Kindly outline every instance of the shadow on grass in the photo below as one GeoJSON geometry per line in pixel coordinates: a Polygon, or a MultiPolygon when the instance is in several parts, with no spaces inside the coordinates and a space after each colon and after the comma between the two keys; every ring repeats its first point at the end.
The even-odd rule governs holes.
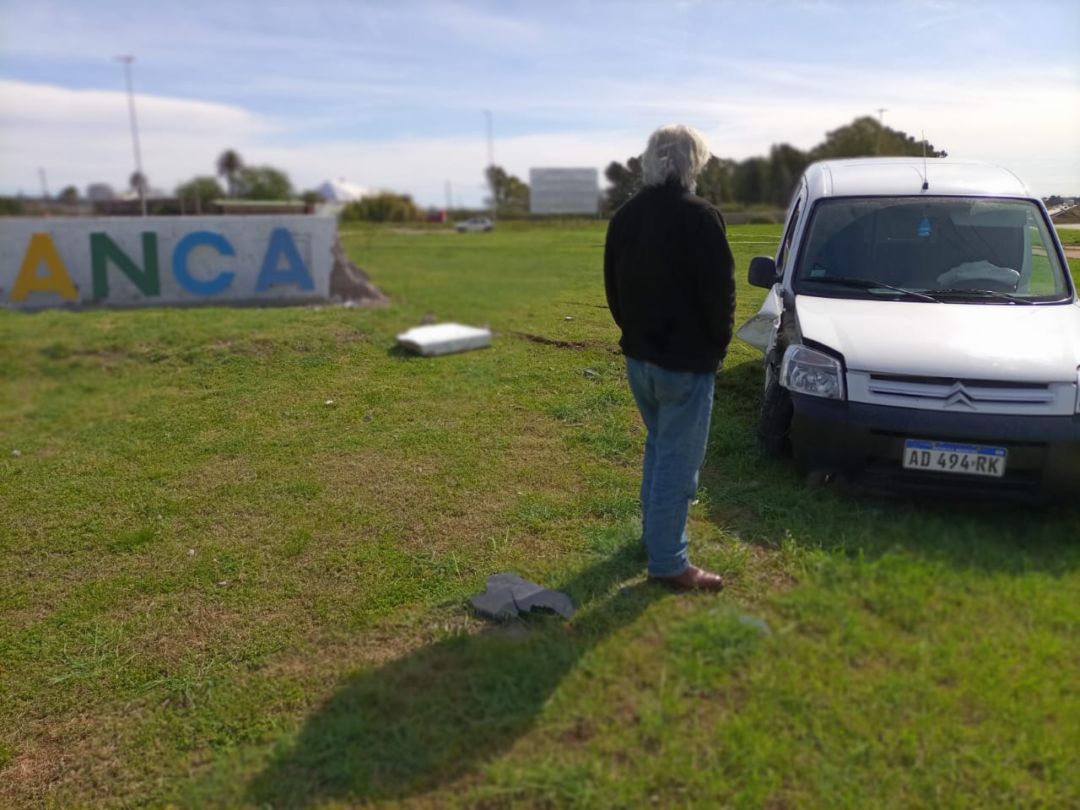
{"type": "Polygon", "coordinates": [[[273,807],[305,807],[332,798],[350,803],[415,796],[468,774],[483,762],[499,755],[530,727],[553,692],[583,654],[619,628],[631,622],[666,590],[646,583],[623,589],[605,601],[601,599],[618,583],[641,572],[642,561],[635,543],[559,586],[584,607],[570,623],[549,619],[499,626],[476,636],[459,636],[434,644],[376,669],[355,675],[309,718],[292,745],[278,752],[248,787],[248,800],[273,807]]]}
{"type": "Polygon", "coordinates": [[[798,546],[875,557],[899,549],[963,567],[1006,572],[1037,570],[1062,573],[1080,566],[1080,508],[1071,504],[1042,505],[997,499],[904,495],[835,487],[812,487],[797,473],[791,460],[776,461],[762,457],[756,447],[755,430],[760,400],[761,366],[752,360],[724,371],[718,382],[709,453],[702,474],[702,482],[710,494],[709,512],[712,522],[750,542],[771,547],[794,541],[798,546]]]}
{"type": "Polygon", "coordinates": [[[426,359],[421,355],[411,350],[407,349],[399,344],[396,343],[387,350],[386,354],[388,358],[396,360],[411,361],[426,359]]]}

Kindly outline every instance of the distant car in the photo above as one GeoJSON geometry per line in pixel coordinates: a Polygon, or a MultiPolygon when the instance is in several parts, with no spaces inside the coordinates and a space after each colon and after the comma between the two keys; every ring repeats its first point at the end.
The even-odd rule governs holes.
{"type": "Polygon", "coordinates": [[[456,228],[457,232],[462,233],[470,231],[480,231],[487,232],[493,230],[494,224],[490,218],[486,217],[472,217],[464,221],[457,223],[456,228]]]}

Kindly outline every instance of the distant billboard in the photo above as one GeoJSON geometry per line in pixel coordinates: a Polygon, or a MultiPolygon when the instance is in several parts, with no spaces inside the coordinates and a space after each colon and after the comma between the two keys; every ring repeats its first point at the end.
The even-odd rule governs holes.
{"type": "Polygon", "coordinates": [[[530,213],[535,214],[596,214],[598,209],[599,192],[598,171],[594,168],[530,168],[530,213]]]}

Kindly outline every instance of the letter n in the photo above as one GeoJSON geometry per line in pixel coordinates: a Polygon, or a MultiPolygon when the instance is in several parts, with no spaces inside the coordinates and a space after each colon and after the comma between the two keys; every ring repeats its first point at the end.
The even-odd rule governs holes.
{"type": "Polygon", "coordinates": [[[274,285],[283,284],[297,284],[301,289],[310,290],[314,289],[314,283],[300,256],[292,237],[287,229],[280,227],[273,229],[256,285],[256,292],[262,292],[274,285]],[[283,256],[288,266],[283,269],[277,268],[283,256]]]}
{"type": "Polygon", "coordinates": [[[160,281],[158,264],[157,235],[152,232],[143,232],[142,237],[143,261],[144,269],[140,269],[106,233],[97,232],[91,234],[91,250],[93,289],[94,298],[98,300],[107,298],[109,294],[107,271],[108,261],[112,261],[145,296],[156,296],[160,294],[160,281]]]}
{"type": "Polygon", "coordinates": [[[77,299],[77,292],[71,279],[50,235],[44,232],[32,234],[11,294],[11,301],[23,301],[31,293],[55,292],[69,302],[77,299]],[[37,271],[43,263],[49,271],[44,275],[39,275],[37,271]]]}

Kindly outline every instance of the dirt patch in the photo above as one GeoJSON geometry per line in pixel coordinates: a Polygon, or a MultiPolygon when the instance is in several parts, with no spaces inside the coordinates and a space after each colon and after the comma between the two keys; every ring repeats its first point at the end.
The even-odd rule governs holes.
{"type": "Polygon", "coordinates": [[[34,745],[16,755],[5,768],[0,769],[0,798],[8,798],[14,801],[41,801],[49,786],[55,782],[63,767],[65,747],[56,743],[34,745]]]}
{"type": "MultiPolygon", "coordinates": [[[[278,344],[271,340],[263,338],[254,338],[241,340],[224,339],[207,344],[205,348],[208,352],[225,353],[236,355],[265,357],[270,355],[275,351],[282,348],[282,344],[278,344]]],[[[307,346],[293,345],[289,349],[304,351],[309,351],[307,346]]]]}
{"type": "Polygon", "coordinates": [[[578,349],[578,350],[587,348],[587,344],[582,341],[569,341],[550,338],[541,335],[519,332],[510,332],[510,334],[528,341],[544,345],[554,346],[559,348],[578,349]]]}
{"type": "Polygon", "coordinates": [[[563,340],[530,333],[512,331],[506,334],[535,343],[560,348],[576,350],[594,349],[606,351],[613,354],[619,354],[618,350],[607,343],[591,341],[579,341],[563,340]]]}
{"type": "Polygon", "coordinates": [[[57,344],[53,344],[39,350],[39,354],[49,360],[60,361],[72,359],[88,359],[101,361],[103,365],[113,365],[132,358],[132,352],[116,347],[112,347],[96,349],[77,349],[57,344]]]}
{"type": "Polygon", "coordinates": [[[90,792],[98,796],[108,796],[110,787],[116,784],[126,775],[118,753],[115,718],[83,715],[56,722],[52,718],[27,721],[24,728],[28,733],[17,754],[0,773],[0,806],[44,806],[65,792],[90,792]]]}
{"type": "Polygon", "coordinates": [[[1080,245],[1064,245],[1063,248],[1067,258],[1080,259],[1080,245]]]}
{"type": "Polygon", "coordinates": [[[200,470],[191,476],[191,485],[193,490],[209,495],[219,488],[239,483],[249,483],[258,479],[257,471],[244,456],[222,456],[209,459],[200,470]]]}

